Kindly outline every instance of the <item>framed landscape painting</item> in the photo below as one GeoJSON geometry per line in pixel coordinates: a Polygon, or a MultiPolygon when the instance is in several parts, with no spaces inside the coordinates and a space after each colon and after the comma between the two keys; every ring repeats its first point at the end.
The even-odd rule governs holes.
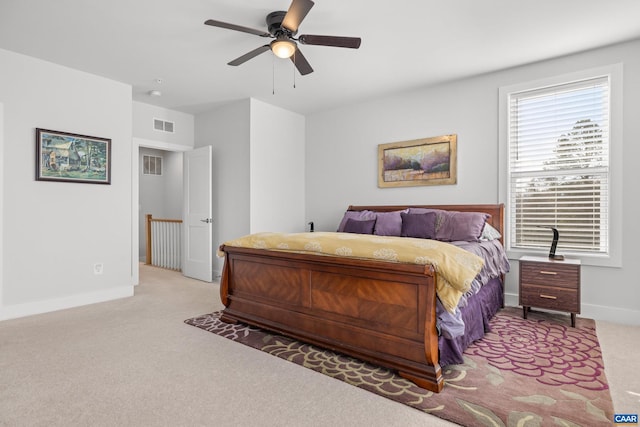
{"type": "Polygon", "coordinates": [[[55,181],[100,184],[111,184],[111,140],[109,139],[36,128],[36,180],[43,181],[55,181]]]}
{"type": "Polygon", "coordinates": [[[390,187],[436,185],[457,184],[457,135],[452,134],[442,136],[378,145],[378,187],[390,187]]]}

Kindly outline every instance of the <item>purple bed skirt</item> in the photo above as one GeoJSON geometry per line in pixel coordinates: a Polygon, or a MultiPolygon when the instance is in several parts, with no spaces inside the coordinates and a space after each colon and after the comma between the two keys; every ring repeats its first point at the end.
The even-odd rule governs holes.
{"type": "Polygon", "coordinates": [[[465,334],[454,339],[447,339],[442,336],[439,337],[440,366],[442,367],[453,364],[459,364],[463,363],[463,352],[470,344],[484,336],[486,332],[490,332],[489,321],[503,305],[504,297],[502,283],[499,278],[494,278],[484,285],[478,293],[473,297],[469,299],[466,306],[460,309],[465,326],[465,334]]]}

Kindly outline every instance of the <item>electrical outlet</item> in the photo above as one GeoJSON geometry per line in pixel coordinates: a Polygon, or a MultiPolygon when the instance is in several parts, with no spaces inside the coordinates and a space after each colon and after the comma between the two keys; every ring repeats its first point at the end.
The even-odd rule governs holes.
{"type": "Polygon", "coordinates": [[[103,272],[103,264],[101,263],[97,263],[93,265],[93,270],[95,275],[101,275],[103,272]]]}

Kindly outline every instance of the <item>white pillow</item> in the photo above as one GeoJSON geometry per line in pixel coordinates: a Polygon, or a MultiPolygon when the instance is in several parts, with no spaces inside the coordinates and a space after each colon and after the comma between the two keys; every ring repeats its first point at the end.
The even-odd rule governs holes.
{"type": "Polygon", "coordinates": [[[492,226],[488,223],[486,223],[484,227],[481,235],[480,238],[481,241],[487,241],[499,239],[502,237],[499,231],[492,226]]]}

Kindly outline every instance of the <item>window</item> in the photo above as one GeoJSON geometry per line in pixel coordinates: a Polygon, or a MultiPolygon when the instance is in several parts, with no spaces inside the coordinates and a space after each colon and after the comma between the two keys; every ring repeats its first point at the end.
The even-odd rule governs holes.
{"type": "Polygon", "coordinates": [[[143,155],[143,175],[162,175],[162,157],[147,155],[143,155]]]}
{"type": "Polygon", "coordinates": [[[501,147],[503,156],[506,150],[506,173],[500,176],[505,181],[508,225],[507,249],[512,251],[533,252],[548,252],[553,235],[549,227],[557,228],[560,235],[557,252],[579,256],[609,258],[612,250],[612,223],[611,196],[612,192],[611,141],[611,74],[601,74],[579,79],[560,81],[543,85],[530,85],[512,90],[501,90],[501,112],[505,115],[506,127],[503,132],[506,143],[501,147]]]}

